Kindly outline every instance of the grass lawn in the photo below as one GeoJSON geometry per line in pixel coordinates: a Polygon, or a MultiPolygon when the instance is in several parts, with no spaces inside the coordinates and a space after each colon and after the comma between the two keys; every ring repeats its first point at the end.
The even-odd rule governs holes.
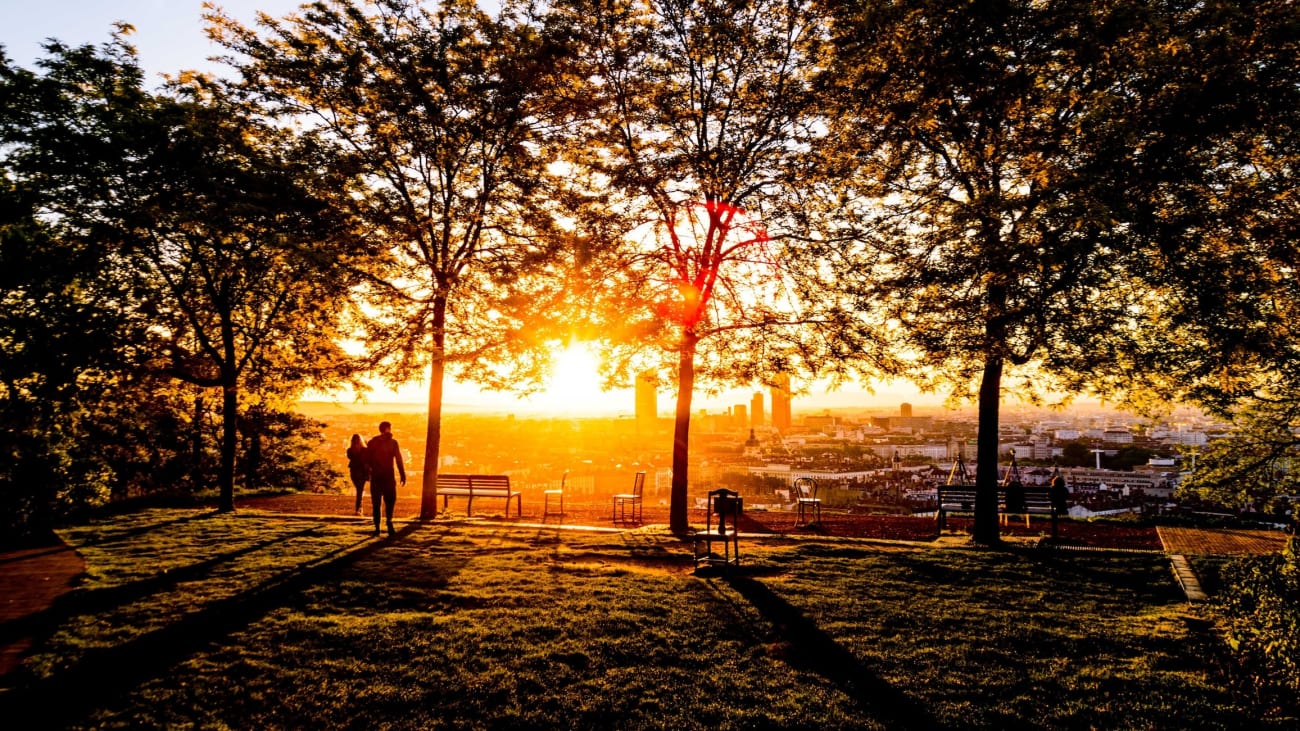
{"type": "Polygon", "coordinates": [[[371,539],[365,522],[153,509],[61,531],[89,566],[81,586],[57,605],[32,656],[0,695],[0,718],[31,720],[10,728],[397,729],[764,729],[1189,729],[1258,728],[1218,678],[1212,630],[1181,597],[1166,558],[1153,554],[1022,550],[913,549],[849,540],[756,540],[742,544],[746,566],[734,575],[693,575],[689,549],[660,526],[612,534],[440,522],[403,528],[394,539],[371,539]]]}

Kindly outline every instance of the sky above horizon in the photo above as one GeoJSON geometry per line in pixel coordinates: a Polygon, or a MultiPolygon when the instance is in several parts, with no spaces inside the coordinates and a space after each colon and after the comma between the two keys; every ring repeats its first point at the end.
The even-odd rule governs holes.
{"type": "MultiPolygon", "coordinates": [[[[52,38],[71,46],[109,42],[115,22],[127,22],[136,29],[127,39],[136,47],[148,87],[157,88],[166,76],[186,69],[220,73],[226,67],[207,60],[223,51],[204,35],[203,0],[48,0],[39,3],[0,0],[0,45],[13,64],[30,68],[45,54],[41,45],[52,38]]],[[[635,406],[632,389],[601,393],[593,365],[577,362],[568,364],[565,375],[548,391],[528,398],[506,393],[484,392],[469,384],[447,383],[444,402],[495,411],[548,412],[578,415],[630,414],[635,406]]],[[[823,409],[847,407],[896,408],[903,401],[924,407],[941,404],[941,397],[922,393],[905,382],[877,385],[873,394],[860,387],[846,387],[833,392],[814,387],[807,396],[796,396],[796,409],[823,409]]],[[[252,25],[259,10],[280,18],[297,9],[304,0],[218,0],[213,3],[226,14],[247,25],[252,25]]],[[[764,387],[731,389],[715,395],[696,392],[692,409],[719,412],[738,404],[748,404],[752,394],[764,387]]],[[[426,403],[426,384],[412,384],[395,389],[380,386],[366,398],[371,402],[426,403]]],[[[675,393],[666,388],[659,391],[659,413],[672,413],[675,393]]],[[[352,393],[312,395],[319,399],[353,402],[352,393]]]]}
{"type": "MultiPolygon", "coordinates": [[[[131,24],[136,30],[128,39],[137,49],[147,83],[156,87],[164,73],[171,74],[184,70],[218,71],[222,68],[206,59],[221,53],[221,49],[206,38],[202,17],[204,0],[47,0],[43,2],[20,2],[16,0],[0,0],[0,16],[5,20],[0,26],[0,42],[9,58],[20,66],[31,67],[37,59],[45,55],[41,45],[50,37],[69,45],[102,44],[110,40],[114,23],[120,21],[131,24]]],[[[214,4],[232,17],[246,24],[253,24],[258,10],[282,17],[299,7],[303,0],[215,0],[214,4]]]]}

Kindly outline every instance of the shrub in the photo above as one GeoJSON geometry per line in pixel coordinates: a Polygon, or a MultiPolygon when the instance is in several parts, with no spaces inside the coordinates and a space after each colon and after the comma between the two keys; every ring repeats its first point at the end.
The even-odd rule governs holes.
{"type": "Polygon", "coordinates": [[[1226,625],[1227,641],[1235,661],[1236,680],[1264,709],[1275,713],[1294,714],[1298,711],[1300,692],[1300,564],[1296,537],[1292,536],[1285,550],[1279,554],[1249,557],[1225,565],[1223,572],[1223,590],[1216,603],[1226,625]]]}

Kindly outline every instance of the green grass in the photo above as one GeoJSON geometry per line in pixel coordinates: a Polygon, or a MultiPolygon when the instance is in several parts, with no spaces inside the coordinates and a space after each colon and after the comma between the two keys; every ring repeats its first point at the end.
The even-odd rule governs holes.
{"type": "Polygon", "coordinates": [[[366,523],[160,509],[119,516],[62,533],[88,562],[83,583],[55,607],[45,635],[0,701],[0,712],[58,728],[353,729],[768,729],[1220,729],[1258,726],[1218,679],[1210,627],[1182,599],[1165,558],[1158,555],[1044,551],[898,550],[856,541],[751,541],[743,544],[745,567],[734,575],[693,575],[688,547],[660,528],[598,534],[440,522],[404,529],[395,540],[370,540],[366,523]]]}

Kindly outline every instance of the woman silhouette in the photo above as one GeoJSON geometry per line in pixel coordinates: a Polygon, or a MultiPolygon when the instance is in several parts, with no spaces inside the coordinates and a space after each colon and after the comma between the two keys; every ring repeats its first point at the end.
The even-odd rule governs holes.
{"type": "Polygon", "coordinates": [[[354,512],[358,516],[362,514],[361,507],[365,484],[369,479],[369,471],[366,445],[359,434],[352,434],[350,445],[347,451],[349,475],[355,489],[356,497],[354,512]]]}

